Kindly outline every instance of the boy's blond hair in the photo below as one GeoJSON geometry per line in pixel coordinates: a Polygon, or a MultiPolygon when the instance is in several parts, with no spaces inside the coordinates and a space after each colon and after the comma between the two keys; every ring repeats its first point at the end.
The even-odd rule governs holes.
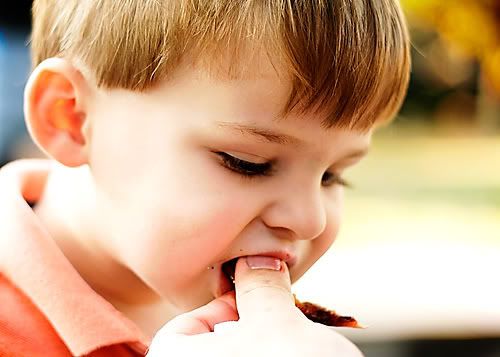
{"type": "MultiPolygon", "coordinates": [[[[93,75],[99,86],[144,91],[170,76],[183,58],[191,57],[212,64],[228,62],[234,70],[242,60],[261,49],[291,78],[292,87],[288,102],[283,112],[284,116],[295,109],[304,112],[327,112],[324,126],[366,130],[375,124],[391,119],[399,109],[407,89],[410,67],[409,40],[404,18],[397,0],[99,0],[35,0],[33,7],[32,58],[35,66],[46,58],[60,56],[83,62],[93,75]]],[[[230,70],[229,76],[238,76],[238,71],[230,70]]]]}

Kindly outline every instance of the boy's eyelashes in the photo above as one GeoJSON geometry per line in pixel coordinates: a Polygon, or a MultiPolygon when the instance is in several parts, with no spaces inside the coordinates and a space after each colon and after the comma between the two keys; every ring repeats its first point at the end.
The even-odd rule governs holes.
{"type": "Polygon", "coordinates": [[[272,162],[260,163],[255,163],[240,159],[225,152],[215,152],[221,159],[223,165],[230,170],[235,172],[246,177],[265,176],[270,176],[273,166],[272,162]]]}
{"type": "Polygon", "coordinates": [[[339,175],[335,173],[327,171],[323,174],[322,181],[322,185],[325,186],[331,186],[337,184],[348,188],[352,188],[352,185],[347,181],[339,175]]]}
{"type": "MultiPolygon", "coordinates": [[[[222,165],[228,169],[244,177],[250,178],[262,176],[271,176],[273,172],[273,167],[274,163],[272,161],[263,163],[256,163],[241,159],[225,152],[214,152],[220,157],[222,165]]],[[[351,187],[351,185],[339,175],[330,171],[326,171],[323,175],[321,181],[322,185],[326,187],[331,186],[336,184],[347,187],[351,187]]]]}

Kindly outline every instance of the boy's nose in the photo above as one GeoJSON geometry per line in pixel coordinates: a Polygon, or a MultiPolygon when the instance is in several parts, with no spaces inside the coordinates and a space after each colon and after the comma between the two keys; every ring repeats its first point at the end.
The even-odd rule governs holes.
{"type": "Polygon", "coordinates": [[[322,196],[320,190],[299,189],[286,194],[270,203],[263,212],[262,217],[263,221],[268,228],[276,229],[282,232],[284,228],[288,233],[286,238],[308,240],[318,237],[326,229],[327,219],[326,206],[322,196]]]}

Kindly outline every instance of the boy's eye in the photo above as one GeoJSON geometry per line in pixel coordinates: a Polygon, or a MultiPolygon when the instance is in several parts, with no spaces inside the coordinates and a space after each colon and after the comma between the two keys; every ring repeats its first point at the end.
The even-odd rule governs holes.
{"type": "Polygon", "coordinates": [[[339,175],[335,173],[328,171],[323,174],[322,181],[322,185],[326,187],[338,184],[342,186],[350,187],[351,185],[339,175]]]}
{"type": "MultiPolygon", "coordinates": [[[[225,152],[215,152],[221,159],[223,166],[234,172],[246,177],[269,176],[272,172],[272,162],[256,163],[244,160],[236,157],[225,152]]],[[[350,187],[350,184],[339,175],[332,172],[328,171],[323,174],[322,181],[322,185],[326,187],[338,184],[344,186],[350,187]]]]}
{"type": "Polygon", "coordinates": [[[229,154],[224,152],[215,152],[222,160],[222,164],[227,168],[239,174],[247,177],[260,176],[266,176],[270,175],[272,167],[272,162],[260,163],[255,163],[240,159],[229,154]]]}

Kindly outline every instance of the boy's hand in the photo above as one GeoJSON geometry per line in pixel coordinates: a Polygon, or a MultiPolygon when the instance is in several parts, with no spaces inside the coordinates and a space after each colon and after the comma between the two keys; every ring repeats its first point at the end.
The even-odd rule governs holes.
{"type": "MultiPolygon", "coordinates": [[[[179,316],[167,323],[155,336],[149,350],[148,357],[171,356],[286,356],[290,357],[301,356],[324,356],[361,357],[361,353],[353,344],[340,334],[325,326],[311,322],[295,307],[287,265],[280,262],[281,267],[280,271],[269,269],[251,269],[247,263],[247,258],[240,258],[236,266],[236,301],[233,293],[229,293],[200,308],[179,316]],[[230,324],[229,328],[213,330],[215,324],[238,319],[239,312],[239,321],[230,324]]],[[[273,266],[273,258],[249,257],[251,265],[264,266],[268,263],[273,266]]]]}

